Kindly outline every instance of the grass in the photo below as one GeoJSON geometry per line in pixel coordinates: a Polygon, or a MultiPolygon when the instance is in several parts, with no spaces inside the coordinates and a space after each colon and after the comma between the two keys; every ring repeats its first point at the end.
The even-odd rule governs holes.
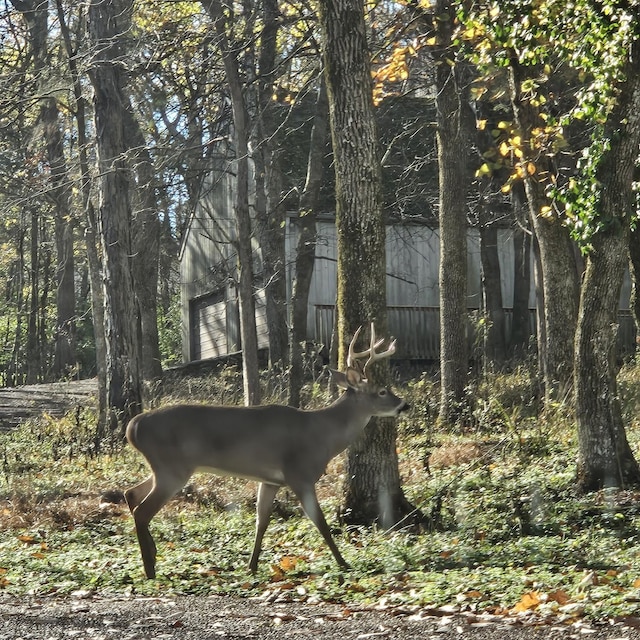
{"type": "MultiPolygon", "coordinates": [[[[181,594],[236,594],[285,600],[328,601],[398,609],[453,607],[461,610],[566,621],[582,617],[597,620],[640,615],[640,493],[608,491],[579,497],[574,491],[576,447],[575,428],[570,412],[563,407],[539,417],[530,374],[523,369],[506,376],[496,376],[469,391],[477,400],[464,433],[447,433],[434,430],[437,387],[427,375],[403,385],[403,394],[414,407],[399,423],[398,452],[406,495],[412,503],[438,520],[438,530],[387,532],[376,529],[340,528],[336,520],[342,469],[340,457],[331,464],[318,489],[324,509],[352,571],[339,571],[320,537],[290,495],[284,490],[266,536],[258,575],[252,577],[246,569],[253,538],[254,483],[200,474],[154,520],[151,526],[159,548],[157,581],[145,581],[131,519],[125,504],[106,501],[147,474],[143,459],[127,447],[95,455],[91,448],[96,418],[90,410],[58,420],[46,418],[0,436],[0,590],[11,594],[64,595],[75,593],[162,595],[181,594]]],[[[237,372],[227,370],[218,378],[177,383],[157,401],[237,399],[237,372]]],[[[619,380],[631,446],[639,451],[640,366],[625,366],[619,380]]],[[[309,403],[323,403],[323,389],[316,387],[307,389],[309,403]]]]}

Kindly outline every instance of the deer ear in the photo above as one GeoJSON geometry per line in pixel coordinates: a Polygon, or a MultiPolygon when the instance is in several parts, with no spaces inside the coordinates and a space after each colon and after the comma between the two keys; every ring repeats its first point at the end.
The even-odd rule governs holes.
{"type": "Polygon", "coordinates": [[[350,388],[357,389],[363,379],[361,373],[356,369],[348,367],[345,373],[332,369],[329,369],[334,383],[339,387],[345,389],[350,388]]]}
{"type": "Polygon", "coordinates": [[[345,374],[345,376],[348,386],[356,390],[362,383],[364,379],[362,374],[358,368],[347,367],[345,374]]]}

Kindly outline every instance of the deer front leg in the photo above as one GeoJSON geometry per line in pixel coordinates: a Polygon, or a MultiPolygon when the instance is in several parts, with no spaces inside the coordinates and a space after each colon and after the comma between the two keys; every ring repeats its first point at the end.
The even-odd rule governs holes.
{"type": "MultiPolygon", "coordinates": [[[[157,475],[152,478],[152,487],[148,494],[132,509],[137,537],[139,544],[144,567],[147,578],[153,579],[157,576],[155,570],[157,551],[156,544],[149,530],[150,521],[158,512],[184,485],[188,479],[189,475],[185,478],[172,476],[164,479],[157,475]]],[[[141,488],[147,485],[148,480],[128,491],[125,495],[130,508],[134,505],[141,492],[141,488]]]]}
{"type": "Polygon", "coordinates": [[[280,488],[278,485],[273,485],[265,483],[260,483],[257,494],[256,511],[256,532],[253,550],[249,564],[250,573],[256,573],[263,537],[267,527],[273,510],[274,500],[277,493],[280,488]]]}
{"type": "Polygon", "coordinates": [[[331,551],[336,561],[341,568],[345,569],[349,569],[350,567],[343,557],[334,541],[328,525],[325,518],[318,501],[314,485],[303,484],[296,486],[290,483],[289,485],[299,499],[306,514],[317,528],[331,551]]]}

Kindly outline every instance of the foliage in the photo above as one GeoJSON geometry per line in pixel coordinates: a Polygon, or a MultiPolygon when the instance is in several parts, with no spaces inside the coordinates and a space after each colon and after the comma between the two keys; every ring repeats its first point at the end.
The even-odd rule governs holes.
{"type": "MultiPolygon", "coordinates": [[[[45,419],[0,436],[0,524],[0,590],[15,594],[59,595],[75,593],[157,595],[230,593],[269,599],[309,601],[329,600],[393,610],[447,607],[514,618],[567,623],[581,618],[602,619],[633,614],[640,594],[640,512],[634,492],[606,491],[578,498],[574,492],[576,445],[572,416],[560,411],[534,419],[533,374],[524,369],[486,379],[477,389],[476,424],[460,435],[426,430],[437,410],[438,389],[427,374],[404,386],[403,394],[414,408],[399,424],[399,456],[407,497],[431,517],[433,530],[382,531],[343,527],[336,540],[354,568],[346,574],[337,570],[321,539],[288,492],[282,491],[266,538],[259,572],[254,578],[245,571],[253,536],[254,483],[199,475],[151,523],[159,545],[159,580],[144,580],[131,519],[124,504],[117,502],[117,491],[145,476],[146,468],[139,455],[127,448],[95,456],[92,448],[95,420],[90,411],[74,413],[61,420],[45,419]]],[[[163,401],[231,399],[230,390],[237,382],[237,369],[226,369],[219,375],[170,385],[163,401]]],[[[621,371],[621,394],[625,413],[636,427],[640,406],[640,368],[632,362],[621,371]]],[[[328,514],[336,507],[342,466],[337,459],[320,482],[318,492],[328,514]]],[[[309,396],[320,396],[320,385],[306,391],[309,396]]]]}

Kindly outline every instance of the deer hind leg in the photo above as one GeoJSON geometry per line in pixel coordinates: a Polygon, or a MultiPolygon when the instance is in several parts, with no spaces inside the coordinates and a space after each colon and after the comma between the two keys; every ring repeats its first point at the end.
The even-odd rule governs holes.
{"type": "Polygon", "coordinates": [[[182,488],[191,475],[187,474],[181,477],[173,476],[164,479],[157,475],[153,476],[130,490],[125,496],[133,514],[136,532],[139,544],[146,576],[150,579],[157,577],[155,569],[157,550],[154,540],[149,530],[149,524],[151,520],[166,503],[182,488]],[[151,488],[143,499],[139,498],[150,484],[151,488]]]}
{"type": "Polygon", "coordinates": [[[309,485],[305,484],[288,484],[299,499],[306,514],[317,528],[331,551],[336,561],[341,568],[345,569],[349,569],[350,567],[343,557],[334,541],[328,525],[325,518],[318,501],[314,485],[309,485]]]}
{"type": "Polygon", "coordinates": [[[124,497],[132,514],[134,510],[151,491],[153,484],[153,475],[141,482],[141,483],[125,491],[124,497]]]}
{"type": "Polygon", "coordinates": [[[257,494],[256,509],[256,530],[253,550],[249,564],[250,573],[256,573],[263,537],[267,528],[273,509],[275,496],[280,488],[279,486],[265,483],[260,483],[257,494]]]}

